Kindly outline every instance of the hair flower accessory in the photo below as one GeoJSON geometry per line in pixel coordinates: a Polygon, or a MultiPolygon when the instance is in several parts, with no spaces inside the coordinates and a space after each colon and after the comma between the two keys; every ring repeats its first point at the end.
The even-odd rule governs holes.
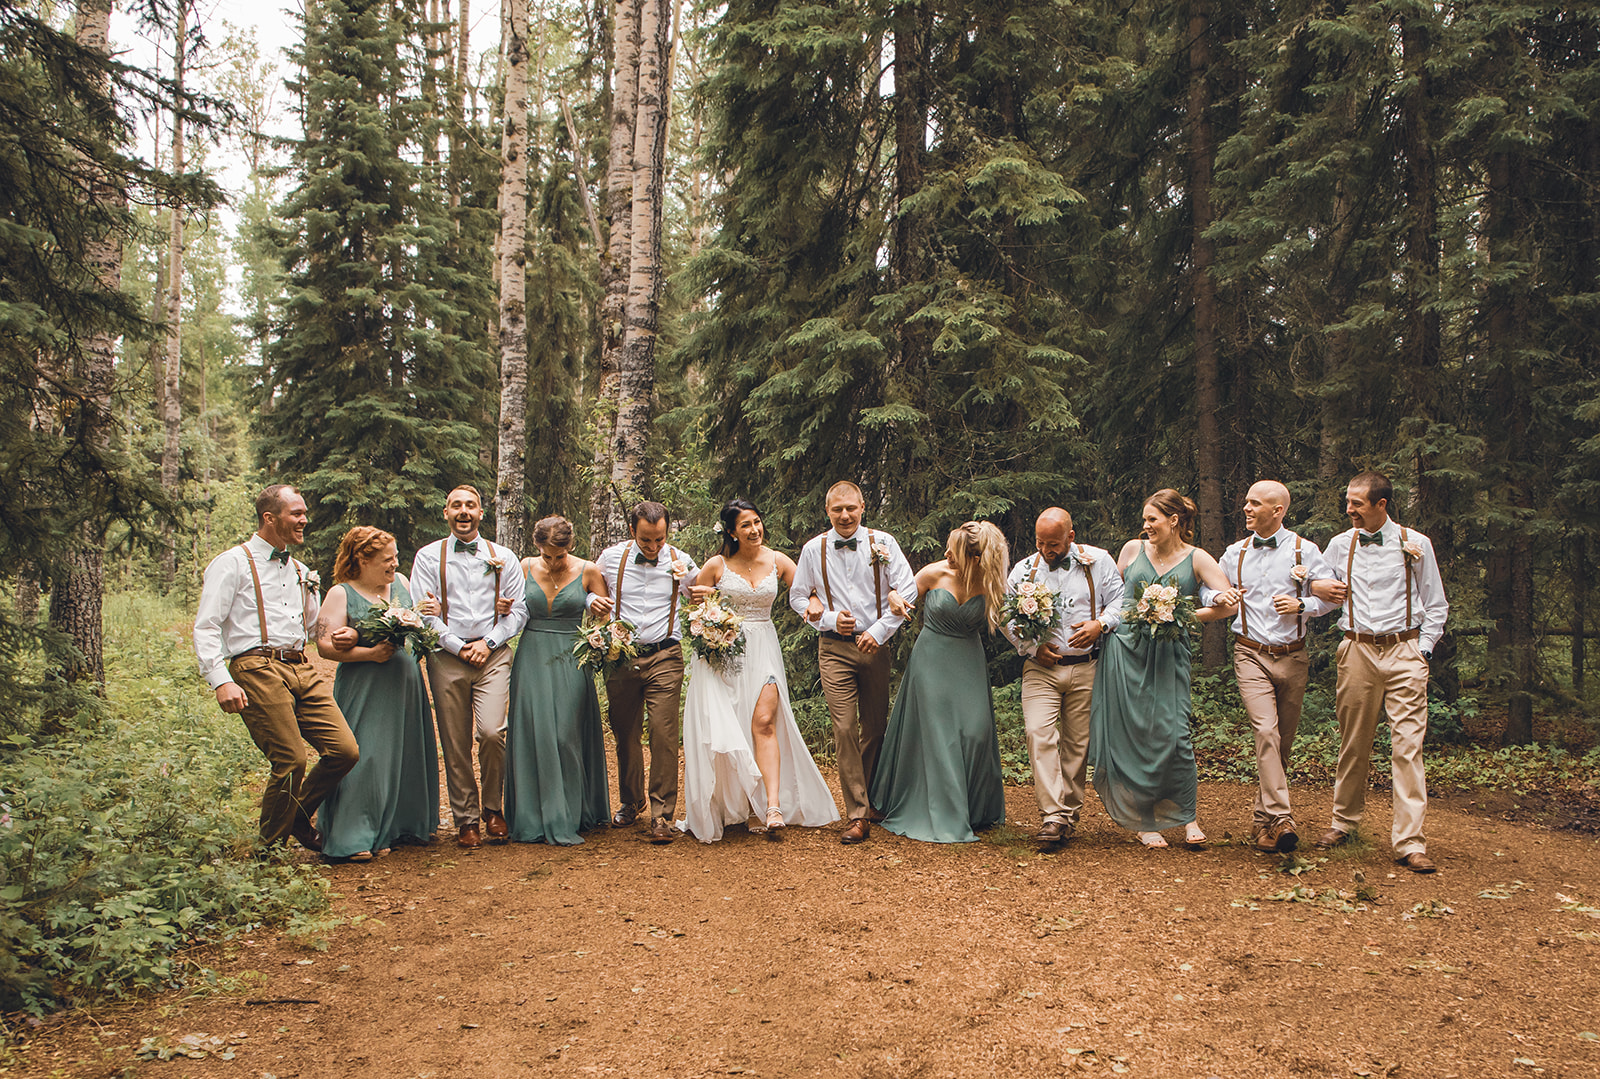
{"type": "Polygon", "coordinates": [[[723,522],[719,519],[713,526],[713,531],[718,534],[723,534],[725,530],[723,522]]]}

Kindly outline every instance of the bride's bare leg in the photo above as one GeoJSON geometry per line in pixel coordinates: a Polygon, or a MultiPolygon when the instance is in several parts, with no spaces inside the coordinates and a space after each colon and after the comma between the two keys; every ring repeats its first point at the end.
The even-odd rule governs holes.
{"type": "Polygon", "coordinates": [[[780,750],[776,732],[776,719],[779,708],[779,696],[777,686],[770,683],[764,687],[759,695],[753,712],[751,728],[753,750],[755,761],[763,777],[768,806],[777,806],[779,802],[780,770],[780,750]]]}

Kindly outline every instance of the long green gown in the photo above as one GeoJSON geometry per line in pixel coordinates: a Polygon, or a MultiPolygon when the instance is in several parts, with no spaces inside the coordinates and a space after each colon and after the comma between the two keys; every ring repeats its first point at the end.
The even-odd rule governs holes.
{"type": "Polygon", "coordinates": [[[529,617],[512,664],[505,756],[505,812],[512,840],[567,845],[583,843],[579,832],[609,821],[608,784],[601,714],[592,677],[580,669],[571,653],[573,634],[586,611],[581,576],[561,588],[547,605],[545,591],[531,575],[526,580],[529,617]]]}
{"type": "MultiPolygon", "coordinates": [[[[406,649],[398,649],[386,662],[340,662],[335,675],[333,694],[357,741],[361,753],[358,762],[324,801],[318,813],[326,856],[338,858],[392,847],[397,841],[430,842],[439,824],[439,772],[434,728],[419,661],[406,649]]],[[[352,627],[375,606],[347,583],[342,584],[347,596],[347,620],[352,627]]],[[[392,602],[409,607],[413,599],[398,579],[392,586],[392,602]]]]}
{"type": "MultiPolygon", "coordinates": [[[[1191,708],[1191,654],[1185,641],[1150,640],[1126,622],[1105,643],[1098,661],[1091,703],[1089,762],[1093,770],[1093,784],[1111,819],[1131,831],[1155,831],[1185,825],[1196,817],[1197,774],[1189,727],[1191,708]]],[[[1126,596],[1135,600],[1147,584],[1176,576],[1181,595],[1196,596],[1199,590],[1193,567],[1193,551],[1169,573],[1158,576],[1141,543],[1140,553],[1123,574],[1126,596]]]]}
{"type": "Polygon", "coordinates": [[[938,587],[925,595],[923,628],[916,640],[889,719],[871,791],[872,804],[884,814],[883,827],[898,834],[927,842],[973,842],[976,831],[1003,820],[1005,807],[1002,771],[984,648],[979,635],[986,623],[985,599],[980,595],[958,604],[951,592],[938,587]]]}

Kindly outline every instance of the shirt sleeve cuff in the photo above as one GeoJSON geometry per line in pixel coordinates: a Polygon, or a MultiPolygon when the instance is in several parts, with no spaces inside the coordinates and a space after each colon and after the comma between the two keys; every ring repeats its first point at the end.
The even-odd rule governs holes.
{"type": "Polygon", "coordinates": [[[825,610],[820,617],[816,624],[822,631],[829,632],[837,632],[837,622],[838,616],[837,612],[829,611],[825,610]]]}
{"type": "Polygon", "coordinates": [[[234,681],[227,667],[226,663],[222,663],[207,673],[206,678],[210,688],[214,691],[224,685],[234,681]]]}
{"type": "Polygon", "coordinates": [[[464,645],[464,641],[456,635],[448,633],[440,636],[440,647],[451,654],[459,656],[460,651],[464,645]]]}

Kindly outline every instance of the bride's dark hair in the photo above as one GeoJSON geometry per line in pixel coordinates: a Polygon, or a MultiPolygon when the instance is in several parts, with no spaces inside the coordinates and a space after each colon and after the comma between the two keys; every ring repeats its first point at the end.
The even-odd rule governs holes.
{"type": "Polygon", "coordinates": [[[718,553],[725,558],[731,557],[739,551],[740,544],[735,535],[735,529],[740,515],[746,511],[754,512],[759,520],[761,516],[759,509],[749,500],[741,498],[732,498],[724,505],[719,514],[721,545],[718,553]]]}

